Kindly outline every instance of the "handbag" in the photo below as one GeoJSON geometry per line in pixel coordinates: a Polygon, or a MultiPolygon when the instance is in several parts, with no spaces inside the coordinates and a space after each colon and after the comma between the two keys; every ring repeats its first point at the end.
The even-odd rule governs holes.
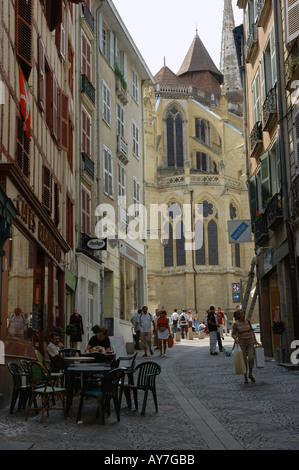
{"type": "Polygon", "coordinates": [[[171,348],[172,348],[174,344],[174,340],[172,336],[169,336],[168,339],[168,347],[171,348]]]}
{"type": "Polygon", "coordinates": [[[264,348],[258,346],[254,348],[255,352],[255,364],[257,368],[262,368],[265,366],[264,355],[264,348]]]}
{"type": "Polygon", "coordinates": [[[233,354],[232,352],[233,357],[235,372],[235,374],[239,375],[247,373],[246,372],[246,368],[242,351],[240,346],[238,345],[237,344],[235,348],[234,346],[233,354]]]}

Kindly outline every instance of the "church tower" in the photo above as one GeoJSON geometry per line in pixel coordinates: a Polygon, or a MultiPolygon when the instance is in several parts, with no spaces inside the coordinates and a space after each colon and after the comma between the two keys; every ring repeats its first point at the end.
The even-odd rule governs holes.
{"type": "Polygon", "coordinates": [[[233,112],[242,113],[243,97],[242,83],[239,71],[239,67],[236,50],[233,32],[235,25],[232,4],[232,0],[224,0],[223,22],[222,31],[221,53],[220,62],[220,69],[223,76],[223,88],[228,99],[229,105],[229,109],[233,112]]]}
{"type": "MultiPolygon", "coordinates": [[[[176,74],[166,64],[155,76],[155,86],[145,94],[145,199],[147,203],[147,261],[148,295],[147,304],[151,313],[164,306],[169,314],[175,309],[193,309],[202,321],[210,305],[220,306],[228,314],[234,311],[232,284],[248,278],[248,271],[254,251],[251,243],[230,244],[228,238],[228,221],[249,219],[248,191],[245,182],[246,167],[243,128],[243,117],[232,109],[222,84],[226,77],[215,65],[197,31],[179,70],[176,74]],[[153,226],[151,216],[166,208],[166,218],[159,217],[157,225],[153,226]],[[196,241],[193,247],[189,240],[196,241]]],[[[238,90],[234,83],[232,99],[238,90]]],[[[227,56],[224,62],[229,63],[231,59],[227,56]]]]}

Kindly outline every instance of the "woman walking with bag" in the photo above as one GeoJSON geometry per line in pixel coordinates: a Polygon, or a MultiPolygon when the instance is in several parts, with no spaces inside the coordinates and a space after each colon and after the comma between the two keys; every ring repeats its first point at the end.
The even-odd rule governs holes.
{"type": "Polygon", "coordinates": [[[251,327],[250,323],[245,317],[245,310],[241,309],[236,312],[238,316],[238,320],[233,324],[232,336],[237,344],[239,344],[241,348],[246,368],[246,372],[244,375],[244,383],[248,384],[248,378],[253,382],[255,382],[252,372],[254,364],[254,345],[259,344],[256,339],[255,335],[251,327]],[[248,369],[249,369],[249,373],[247,378],[248,369]]]}
{"type": "Polygon", "coordinates": [[[168,320],[166,315],[167,315],[165,310],[161,310],[158,319],[157,323],[158,333],[158,337],[160,353],[160,356],[162,356],[162,345],[164,348],[164,356],[166,356],[166,350],[167,346],[168,338],[170,335],[170,329],[168,320]]]}

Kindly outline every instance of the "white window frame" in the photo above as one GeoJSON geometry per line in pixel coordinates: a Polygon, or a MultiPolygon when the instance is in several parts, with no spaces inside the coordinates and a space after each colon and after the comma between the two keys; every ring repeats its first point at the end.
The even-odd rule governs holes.
{"type": "Polygon", "coordinates": [[[133,196],[134,212],[134,216],[135,218],[139,216],[140,195],[140,183],[138,179],[134,176],[133,177],[133,196]]]}
{"type": "Polygon", "coordinates": [[[117,164],[118,170],[118,203],[121,205],[123,205],[126,197],[126,171],[124,166],[120,163],[117,164]]]}
{"type": "Polygon", "coordinates": [[[140,138],[139,128],[135,121],[132,121],[132,151],[135,156],[139,159],[140,138]]]}
{"type": "Polygon", "coordinates": [[[92,81],[92,47],[90,42],[82,30],[81,37],[81,74],[87,75],[86,76],[91,83],[92,81]],[[84,56],[83,55],[83,41],[87,42],[86,43],[86,52],[85,56],[84,56]],[[86,62],[85,71],[83,68],[83,57],[84,57],[85,57],[86,62]],[[89,54],[87,54],[87,53],[88,48],[89,50],[89,54]]]}
{"type": "Polygon", "coordinates": [[[259,70],[257,70],[256,74],[252,82],[252,100],[253,98],[252,105],[252,110],[253,126],[259,121],[261,121],[261,103],[260,82],[260,77],[259,70]]]}
{"type": "Polygon", "coordinates": [[[124,138],[125,130],[125,113],[124,108],[119,104],[121,103],[116,103],[116,121],[117,135],[124,138]]]}
{"type": "Polygon", "coordinates": [[[90,235],[91,233],[91,193],[82,183],[81,185],[81,233],[86,233],[84,234],[90,235]],[[85,193],[84,197],[86,203],[86,195],[89,199],[88,200],[88,208],[83,209],[82,202],[82,198],[83,192],[85,193]],[[83,218],[84,214],[88,216],[88,221],[86,218],[86,224],[83,224],[83,218]]]}
{"type": "Polygon", "coordinates": [[[103,119],[110,127],[111,123],[111,91],[107,84],[106,84],[104,80],[102,80],[102,94],[103,108],[102,113],[103,111],[103,119]]]}
{"type": "Polygon", "coordinates": [[[139,103],[139,91],[138,76],[134,69],[133,71],[132,69],[132,96],[136,103],[139,103]]]}
{"type": "Polygon", "coordinates": [[[91,157],[92,149],[92,118],[91,116],[85,108],[86,107],[82,106],[81,113],[81,117],[82,121],[81,126],[81,133],[82,131],[81,138],[81,151],[90,157],[91,157]],[[86,118],[89,122],[89,126],[90,132],[89,137],[83,127],[83,114],[85,114],[86,118]],[[82,134],[83,134],[85,135],[86,143],[88,140],[89,144],[89,153],[87,148],[83,146],[83,141],[82,134]]]}
{"type": "Polygon", "coordinates": [[[113,199],[114,198],[114,194],[113,173],[113,159],[111,151],[105,146],[103,146],[103,161],[104,183],[104,193],[109,197],[113,199]]]}

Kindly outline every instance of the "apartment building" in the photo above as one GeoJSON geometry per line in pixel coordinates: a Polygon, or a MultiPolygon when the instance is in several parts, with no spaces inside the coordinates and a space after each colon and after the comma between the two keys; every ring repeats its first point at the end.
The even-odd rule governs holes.
{"type": "Polygon", "coordinates": [[[260,292],[260,309],[263,344],[267,355],[276,355],[279,361],[285,361],[289,354],[291,341],[298,332],[298,274],[296,274],[296,216],[294,211],[296,206],[296,196],[291,199],[291,187],[296,192],[296,151],[294,147],[294,127],[295,117],[294,108],[290,109],[290,79],[286,70],[286,63],[296,52],[296,27],[298,30],[298,2],[259,0],[238,0],[238,6],[244,9],[243,63],[245,67],[246,99],[246,108],[248,127],[247,135],[249,175],[249,193],[251,208],[252,229],[255,237],[255,248],[258,259],[258,273],[260,292]],[[285,330],[283,334],[279,331],[279,326],[285,330]]]}

